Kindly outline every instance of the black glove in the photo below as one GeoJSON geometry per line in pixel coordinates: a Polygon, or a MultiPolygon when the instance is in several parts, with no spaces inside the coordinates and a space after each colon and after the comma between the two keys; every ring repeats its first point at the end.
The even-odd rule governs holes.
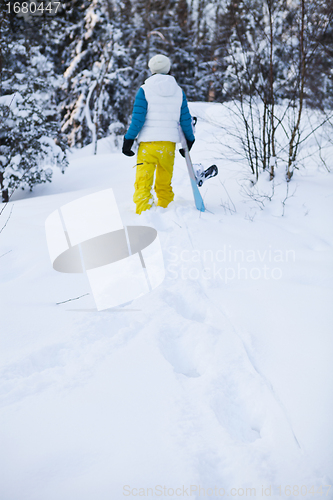
{"type": "Polygon", "coordinates": [[[124,136],[122,151],[123,154],[130,157],[131,156],[135,155],[135,154],[131,149],[132,145],[133,147],[134,140],[130,139],[126,139],[124,136]]]}
{"type": "MultiPolygon", "coordinates": [[[[190,141],[186,139],[187,144],[188,148],[189,152],[190,151],[195,141],[190,141]]],[[[180,154],[184,157],[185,157],[185,151],[182,147],[181,149],[179,149],[180,154]]]]}

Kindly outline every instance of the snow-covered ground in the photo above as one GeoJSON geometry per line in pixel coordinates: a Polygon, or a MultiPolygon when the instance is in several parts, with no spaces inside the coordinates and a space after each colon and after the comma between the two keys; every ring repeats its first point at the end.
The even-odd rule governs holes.
{"type": "MultiPolygon", "coordinates": [[[[306,169],[298,170],[290,183],[288,197],[282,172],[277,172],[274,195],[261,211],[261,203],[244,195],[245,165],[221,159],[223,146],[217,140],[222,131],[207,122],[222,113],[222,105],[191,103],[191,112],[199,117],[196,143],[192,151],[193,161],[219,165],[219,176],[206,182],[201,189],[208,211],[201,213],[195,209],[185,162],[177,152],[173,185],[176,198],[167,209],[156,208],[137,216],[132,201],[136,157],[128,158],[113,149],[109,138],[99,142],[98,156],[91,156],[91,146],[75,152],[64,176],[56,169],[52,184],[37,187],[33,193],[17,191],[0,218],[0,248],[1,337],[0,500],[108,500],[139,496],[144,498],[271,497],[333,498],[333,432],[332,248],[333,244],[332,219],[333,176],[309,161],[306,169]],[[148,225],[157,229],[164,256],[166,278],[158,288],[123,307],[97,312],[85,274],[58,274],[51,266],[45,236],[45,221],[49,214],[68,202],[111,186],[113,190],[124,225],[148,225]]],[[[257,189],[270,195],[272,184],[262,175],[257,189]]]]}

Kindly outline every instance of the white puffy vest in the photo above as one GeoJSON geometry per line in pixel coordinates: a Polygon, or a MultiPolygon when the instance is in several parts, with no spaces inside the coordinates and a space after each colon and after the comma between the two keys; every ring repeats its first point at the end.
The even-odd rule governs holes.
{"type": "Polygon", "coordinates": [[[163,141],[180,142],[179,129],[179,123],[183,96],[182,91],[173,76],[160,74],[156,74],[147,79],[142,87],[143,88],[148,105],[145,122],[138,136],[138,142],[163,141]]]}

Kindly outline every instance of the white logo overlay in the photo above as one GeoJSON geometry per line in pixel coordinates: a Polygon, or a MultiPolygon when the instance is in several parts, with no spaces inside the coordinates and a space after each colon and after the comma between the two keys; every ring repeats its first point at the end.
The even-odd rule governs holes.
{"type": "Polygon", "coordinates": [[[57,271],[67,273],[86,273],[98,311],[125,304],[147,293],[161,284],[165,276],[165,271],[162,251],[157,232],[154,228],[146,226],[123,226],[113,191],[109,188],[77,199],[60,207],[49,215],[45,222],[46,235],[49,253],[53,267],[57,271]]]}

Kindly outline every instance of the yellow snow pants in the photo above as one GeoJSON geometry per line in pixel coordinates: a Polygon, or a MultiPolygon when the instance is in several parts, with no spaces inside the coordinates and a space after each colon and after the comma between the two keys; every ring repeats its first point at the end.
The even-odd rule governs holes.
{"type": "Polygon", "coordinates": [[[166,208],[174,198],[174,194],[171,185],[171,181],[173,173],[173,169],[175,154],[175,143],[167,141],[155,141],[153,142],[140,142],[137,157],[136,181],[134,185],[135,189],[133,200],[136,205],[136,213],[139,214],[143,211],[151,208],[153,202],[153,198],[151,191],[154,179],[155,168],[156,170],[156,176],[154,188],[158,199],[157,205],[166,208]]]}

